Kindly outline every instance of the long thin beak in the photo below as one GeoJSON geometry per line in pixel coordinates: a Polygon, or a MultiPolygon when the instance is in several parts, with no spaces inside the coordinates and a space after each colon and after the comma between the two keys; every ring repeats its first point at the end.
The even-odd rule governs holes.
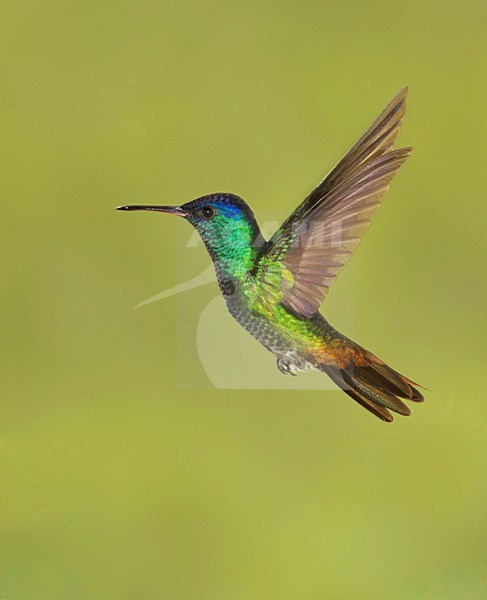
{"type": "Polygon", "coordinates": [[[178,215],[183,217],[188,216],[189,213],[179,206],[164,206],[142,205],[128,205],[116,207],[116,210],[134,211],[139,210],[159,212],[171,214],[178,215]]]}

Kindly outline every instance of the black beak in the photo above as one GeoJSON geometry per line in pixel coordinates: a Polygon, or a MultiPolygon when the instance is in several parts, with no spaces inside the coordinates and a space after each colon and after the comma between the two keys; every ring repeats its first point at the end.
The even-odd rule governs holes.
{"type": "Polygon", "coordinates": [[[177,215],[184,217],[190,214],[180,206],[164,206],[142,205],[128,205],[116,207],[116,210],[134,211],[139,210],[159,212],[177,215]]]}

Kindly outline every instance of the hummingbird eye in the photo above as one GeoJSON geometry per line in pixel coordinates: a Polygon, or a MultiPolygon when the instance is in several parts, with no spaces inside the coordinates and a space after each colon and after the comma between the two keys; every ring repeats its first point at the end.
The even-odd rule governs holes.
{"type": "Polygon", "coordinates": [[[215,215],[215,211],[212,207],[208,206],[204,206],[201,210],[200,212],[203,217],[207,220],[210,220],[215,215]]]}

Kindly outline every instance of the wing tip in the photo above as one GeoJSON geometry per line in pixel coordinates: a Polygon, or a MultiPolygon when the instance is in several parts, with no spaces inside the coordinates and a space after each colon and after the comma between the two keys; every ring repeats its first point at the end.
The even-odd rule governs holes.
{"type": "Polygon", "coordinates": [[[386,109],[395,106],[402,104],[405,104],[405,101],[407,97],[409,90],[409,89],[408,85],[406,85],[399,89],[399,90],[393,97],[388,106],[386,109]]]}
{"type": "Polygon", "coordinates": [[[406,98],[408,94],[409,90],[409,86],[406,84],[397,92],[396,97],[406,98]]]}

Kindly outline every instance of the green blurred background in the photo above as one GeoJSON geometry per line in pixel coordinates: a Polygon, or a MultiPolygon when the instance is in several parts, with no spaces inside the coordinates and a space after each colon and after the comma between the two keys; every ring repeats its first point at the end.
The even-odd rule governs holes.
{"type": "MultiPolygon", "coordinates": [[[[487,597],[486,555],[485,268],[485,95],[485,4],[479,1],[365,2],[86,1],[2,1],[0,9],[2,291],[2,390],[0,408],[0,597],[6,600],[138,599],[225,600],[479,599],[487,597]],[[403,84],[410,85],[409,108],[399,143],[416,147],[359,249],[331,291],[323,310],[334,325],[431,390],[411,418],[384,425],[338,391],[224,390],[211,387],[195,347],[199,316],[216,294],[215,284],[134,310],[136,303],[201,272],[209,262],[202,248],[184,249],[188,224],[158,216],[116,213],[113,206],[128,202],[179,203],[212,191],[232,191],[249,200],[259,218],[284,218],[348,148],[403,84]],[[353,324],[341,308],[352,289],[354,301],[353,324]]],[[[228,354],[239,361],[239,349],[229,344],[228,354]]],[[[233,327],[229,316],[220,326],[233,327]]]]}

